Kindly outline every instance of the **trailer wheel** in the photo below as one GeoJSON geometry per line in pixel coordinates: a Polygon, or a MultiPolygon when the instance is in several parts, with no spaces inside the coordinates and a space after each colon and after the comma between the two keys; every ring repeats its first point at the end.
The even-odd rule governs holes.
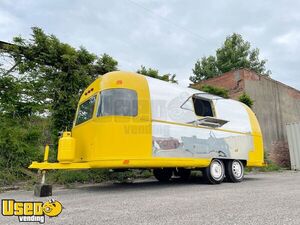
{"type": "Polygon", "coordinates": [[[225,171],[226,177],[226,179],[229,181],[234,183],[241,182],[243,180],[244,176],[244,166],[242,162],[238,160],[231,160],[226,163],[225,171]]]}
{"type": "Polygon", "coordinates": [[[178,176],[179,176],[181,180],[186,181],[188,180],[191,174],[191,170],[189,169],[179,168],[178,170],[177,168],[177,172],[176,170],[178,176]]]}
{"type": "Polygon", "coordinates": [[[161,168],[159,169],[155,169],[153,170],[153,174],[156,179],[161,182],[168,182],[172,176],[173,172],[173,170],[168,168],[161,168]]]}
{"type": "Polygon", "coordinates": [[[221,184],[225,177],[225,169],[224,164],[221,160],[217,159],[213,159],[208,167],[202,170],[203,171],[203,175],[208,182],[208,183],[213,184],[221,184]]]}

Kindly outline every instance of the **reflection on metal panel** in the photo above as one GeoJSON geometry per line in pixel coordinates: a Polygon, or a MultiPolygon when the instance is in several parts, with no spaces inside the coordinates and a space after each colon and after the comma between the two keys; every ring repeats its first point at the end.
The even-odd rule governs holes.
{"type": "Polygon", "coordinates": [[[189,123],[198,119],[193,110],[192,102],[187,101],[192,95],[196,94],[212,101],[213,102],[216,114],[216,118],[230,121],[220,128],[224,129],[247,133],[251,131],[251,127],[248,114],[243,104],[235,100],[225,99],[196,90],[179,86],[180,85],[173,84],[149,77],[146,77],[149,87],[151,101],[152,119],[157,120],[180,123],[189,123]]]}
{"type": "Polygon", "coordinates": [[[242,132],[251,132],[251,126],[248,113],[247,112],[244,105],[241,103],[237,101],[229,99],[217,99],[219,100],[214,100],[214,102],[216,113],[217,118],[230,121],[223,126],[222,125],[222,129],[227,129],[242,132]]]}
{"type": "Polygon", "coordinates": [[[291,165],[291,169],[294,170],[300,170],[300,123],[292,123],[286,125],[287,132],[287,136],[289,148],[290,157],[291,165]]]}
{"type": "Polygon", "coordinates": [[[206,158],[221,157],[247,160],[249,151],[253,150],[253,139],[251,135],[251,126],[248,114],[243,104],[234,100],[225,99],[192,89],[182,87],[155,79],[146,77],[148,82],[151,100],[152,118],[152,138],[153,156],[158,157],[172,157],[195,158],[206,158]],[[221,130],[209,128],[206,129],[195,126],[187,126],[186,124],[192,125],[191,121],[198,121],[199,117],[198,118],[193,110],[193,102],[188,102],[188,99],[193,95],[198,93],[207,99],[211,100],[215,108],[216,118],[229,121],[219,127],[222,129],[227,130],[227,132],[221,130]]]}
{"type": "Polygon", "coordinates": [[[153,122],[152,126],[153,138],[153,156],[158,157],[168,157],[201,158],[208,158],[219,157],[241,159],[248,160],[248,152],[253,149],[253,140],[251,135],[226,132],[210,129],[206,129],[181,125],[164,123],[162,122],[153,122]]]}
{"type": "Polygon", "coordinates": [[[196,93],[203,93],[203,92],[188,88],[185,88],[175,84],[173,84],[149,77],[146,77],[149,87],[151,102],[152,115],[152,119],[159,120],[169,121],[174,122],[181,122],[185,123],[186,122],[195,120],[196,116],[193,111],[180,108],[181,105],[192,95],[196,93]]]}

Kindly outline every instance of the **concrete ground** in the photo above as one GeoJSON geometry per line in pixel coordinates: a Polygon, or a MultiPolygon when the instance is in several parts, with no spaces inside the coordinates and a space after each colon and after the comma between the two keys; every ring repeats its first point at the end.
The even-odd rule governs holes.
{"type": "MultiPolygon", "coordinates": [[[[185,183],[175,180],[167,184],[161,184],[152,179],[140,180],[130,184],[115,184],[111,183],[79,186],[73,189],[54,189],[52,198],[60,201],[64,207],[63,211],[58,217],[50,218],[46,217],[46,224],[89,224],[156,224],[237,224],[273,224],[300,224],[300,172],[285,171],[268,173],[248,174],[242,183],[223,183],[219,185],[206,185],[201,178],[195,178],[185,183]]],[[[31,191],[11,191],[0,194],[1,199],[13,198],[17,200],[40,200],[45,201],[50,198],[37,198],[33,196],[31,191]]],[[[0,224],[20,224],[17,217],[5,217],[0,214],[0,224]]],[[[26,224],[39,224],[37,223],[22,223],[26,224]]]]}

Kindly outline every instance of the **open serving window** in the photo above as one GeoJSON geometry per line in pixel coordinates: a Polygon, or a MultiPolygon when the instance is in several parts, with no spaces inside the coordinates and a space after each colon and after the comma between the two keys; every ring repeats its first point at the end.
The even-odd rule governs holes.
{"type": "MultiPolygon", "coordinates": [[[[213,127],[213,128],[220,127],[227,123],[228,121],[216,118],[215,115],[212,99],[211,98],[207,98],[204,96],[208,94],[202,93],[204,94],[200,93],[199,94],[195,94],[189,97],[181,106],[182,109],[193,111],[198,117],[202,117],[198,119],[197,120],[188,122],[190,124],[206,126],[213,127]]],[[[215,99],[219,98],[216,96],[214,96],[215,99]]]]}

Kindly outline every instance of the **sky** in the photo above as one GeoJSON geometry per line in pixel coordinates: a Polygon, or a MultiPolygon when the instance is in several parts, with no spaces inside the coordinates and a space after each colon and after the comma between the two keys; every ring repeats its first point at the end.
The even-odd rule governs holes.
{"type": "Polygon", "coordinates": [[[41,27],[47,34],[53,34],[63,41],[77,48],[81,46],[98,55],[106,53],[115,58],[119,63],[119,70],[135,71],[142,65],[160,70],[161,74],[169,73],[176,74],[180,84],[187,87],[195,62],[201,57],[215,54],[215,50],[221,46],[227,36],[235,32],[241,34],[245,40],[250,41],[252,48],[260,48],[260,58],[268,60],[266,67],[272,71],[272,78],[298,89],[300,89],[300,1],[286,0],[279,0],[275,1],[263,0],[244,1],[238,0],[208,0],[204,1],[198,0],[113,0],[71,0],[42,0],[0,0],[0,40],[10,42],[12,38],[19,35],[25,38],[30,38],[31,27],[36,26],[41,27]]]}

